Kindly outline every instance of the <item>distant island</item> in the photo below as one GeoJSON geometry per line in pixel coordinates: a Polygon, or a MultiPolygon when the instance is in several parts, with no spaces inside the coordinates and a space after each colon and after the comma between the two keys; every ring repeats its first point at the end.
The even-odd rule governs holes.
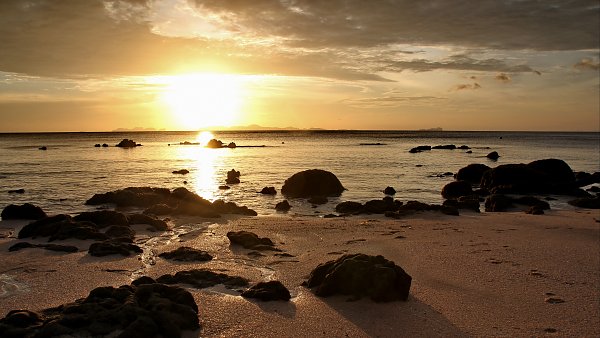
{"type": "Polygon", "coordinates": [[[444,130],[440,127],[436,127],[434,128],[422,129],[418,129],[418,131],[442,131],[444,130]]]}

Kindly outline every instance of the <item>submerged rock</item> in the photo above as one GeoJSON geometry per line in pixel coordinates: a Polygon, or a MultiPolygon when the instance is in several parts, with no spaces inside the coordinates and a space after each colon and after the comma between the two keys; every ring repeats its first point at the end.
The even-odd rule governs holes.
{"type": "Polygon", "coordinates": [[[159,254],[159,257],[172,260],[179,261],[191,262],[196,261],[209,261],[213,259],[213,258],[208,252],[196,249],[189,247],[180,247],[175,250],[168,252],[166,252],[159,254]]]}
{"type": "Polygon", "coordinates": [[[345,189],[337,177],[332,173],[328,171],[317,169],[312,169],[299,172],[293,175],[285,181],[281,190],[282,194],[292,197],[301,197],[305,198],[313,196],[339,196],[345,189]]]}
{"type": "Polygon", "coordinates": [[[274,301],[278,300],[289,301],[291,297],[289,291],[281,282],[277,281],[269,281],[267,282],[261,282],[253,286],[247,290],[242,293],[241,296],[247,298],[253,298],[258,299],[262,301],[274,301]]]}
{"type": "Polygon", "coordinates": [[[8,190],[8,193],[11,194],[15,193],[16,194],[23,194],[25,193],[25,189],[21,188],[20,189],[8,190]]]}
{"type": "Polygon", "coordinates": [[[3,220],[14,219],[21,219],[38,220],[47,217],[46,213],[39,207],[29,203],[24,204],[20,205],[11,204],[5,207],[0,215],[3,220]]]}
{"type": "Polygon", "coordinates": [[[382,256],[371,256],[363,254],[349,254],[341,257],[336,260],[321,264],[312,271],[306,284],[308,288],[314,289],[316,295],[326,297],[336,294],[351,295],[357,298],[367,296],[377,302],[386,302],[398,300],[407,300],[412,279],[404,270],[393,262],[386,259],[382,256]]]}
{"type": "Polygon", "coordinates": [[[432,149],[432,147],[430,146],[425,145],[423,146],[418,146],[413,148],[409,150],[409,153],[418,153],[424,151],[428,151],[432,149]]]}

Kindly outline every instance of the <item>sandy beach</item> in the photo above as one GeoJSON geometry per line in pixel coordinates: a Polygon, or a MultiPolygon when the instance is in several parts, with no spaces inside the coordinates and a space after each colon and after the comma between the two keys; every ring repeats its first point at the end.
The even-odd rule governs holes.
{"type": "Polygon", "coordinates": [[[0,221],[0,315],[5,316],[10,310],[23,309],[37,311],[86,297],[94,287],[124,285],[141,276],[158,277],[165,274],[200,267],[249,279],[251,284],[278,279],[289,289],[292,296],[290,301],[262,302],[247,299],[221,285],[203,290],[183,285],[194,297],[199,308],[200,331],[184,333],[187,337],[315,337],[480,336],[600,336],[600,227],[598,210],[581,210],[574,211],[551,211],[539,216],[516,212],[479,214],[468,211],[457,217],[426,212],[395,220],[378,215],[328,219],[305,217],[260,217],[238,218],[208,224],[205,219],[188,217],[171,220],[174,230],[153,235],[139,230],[135,242],[144,248],[144,254],[125,257],[93,258],[86,253],[89,241],[61,241],[78,247],[80,252],[68,254],[36,249],[8,252],[8,247],[16,243],[15,234],[27,221],[0,221]],[[408,302],[375,303],[369,299],[350,300],[348,296],[318,297],[301,285],[316,266],[347,253],[382,255],[402,267],[413,279],[408,302]],[[258,252],[231,245],[225,234],[233,230],[246,230],[271,239],[282,252],[264,251],[258,252]],[[211,261],[202,263],[171,262],[156,255],[185,245],[207,251],[215,258],[211,261]]]}

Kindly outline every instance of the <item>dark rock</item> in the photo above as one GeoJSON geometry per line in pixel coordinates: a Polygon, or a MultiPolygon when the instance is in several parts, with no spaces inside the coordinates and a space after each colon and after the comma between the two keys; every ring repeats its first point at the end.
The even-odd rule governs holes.
{"type": "Polygon", "coordinates": [[[154,230],[159,231],[165,231],[169,229],[168,225],[165,221],[155,218],[149,216],[144,214],[132,214],[127,216],[127,220],[129,225],[138,224],[146,224],[151,226],[154,230]]]}
{"type": "Polygon", "coordinates": [[[112,239],[118,239],[129,242],[133,242],[135,235],[135,231],[128,226],[118,225],[113,225],[115,226],[110,226],[104,233],[106,236],[112,239]]]}
{"type": "Polygon", "coordinates": [[[153,284],[157,282],[152,278],[147,276],[142,276],[130,283],[135,286],[136,286],[144,284],[153,284]]]}
{"type": "Polygon", "coordinates": [[[543,215],[544,213],[544,209],[538,206],[533,206],[531,207],[525,211],[528,214],[539,215],[543,215]]]}
{"type": "Polygon", "coordinates": [[[572,200],[568,202],[569,204],[580,208],[595,209],[600,209],[600,199],[597,195],[595,198],[587,197],[589,198],[579,198],[572,200]]]}
{"type": "Polygon", "coordinates": [[[120,242],[112,240],[106,240],[108,241],[98,242],[91,244],[88,250],[89,254],[96,257],[101,257],[109,255],[113,255],[118,254],[124,256],[129,256],[133,253],[142,253],[143,251],[139,246],[129,243],[120,242]]]}
{"type": "Polygon", "coordinates": [[[361,203],[352,201],[346,201],[338,204],[335,208],[336,212],[340,213],[341,214],[353,214],[362,212],[363,206],[361,203]]]}
{"type": "Polygon", "coordinates": [[[16,251],[27,248],[40,248],[52,251],[65,252],[70,253],[77,252],[78,248],[74,246],[67,245],[45,244],[34,244],[26,242],[20,242],[11,246],[8,250],[9,252],[16,251]]]}
{"type": "Polygon", "coordinates": [[[244,287],[248,285],[248,280],[237,276],[229,276],[225,274],[212,272],[212,271],[204,269],[192,269],[194,270],[180,271],[173,275],[168,274],[159,277],[155,282],[167,284],[176,284],[178,283],[191,285],[197,288],[205,288],[220,284],[224,285],[231,288],[240,287],[244,287]]]}
{"type": "Polygon", "coordinates": [[[315,205],[319,205],[326,204],[328,201],[327,197],[323,196],[311,196],[311,197],[307,199],[307,202],[315,205]]]}
{"type": "Polygon", "coordinates": [[[377,302],[385,302],[399,300],[407,300],[412,279],[402,268],[381,256],[370,256],[363,254],[349,254],[341,257],[336,260],[321,264],[312,271],[306,284],[307,288],[314,288],[315,294],[319,296],[326,297],[336,294],[352,295],[358,297],[367,296],[377,302]]]}
{"type": "Polygon", "coordinates": [[[596,172],[592,174],[584,172],[576,172],[575,175],[576,183],[575,183],[577,187],[581,187],[596,183],[600,183],[600,172],[596,172]]]}
{"type": "Polygon", "coordinates": [[[211,148],[222,148],[223,146],[223,142],[219,140],[215,139],[212,139],[207,143],[206,147],[211,148]]]}
{"type": "Polygon", "coordinates": [[[596,186],[591,186],[591,187],[587,189],[587,191],[596,193],[600,192],[600,187],[596,186]]]}
{"type": "Polygon", "coordinates": [[[25,189],[21,188],[20,189],[8,190],[8,193],[12,193],[23,194],[25,193],[25,189]]]}
{"type": "Polygon", "coordinates": [[[513,203],[518,204],[534,207],[536,207],[542,210],[549,210],[550,208],[550,204],[545,201],[543,201],[535,197],[531,196],[524,196],[517,198],[513,198],[513,203]]]}
{"type": "Polygon", "coordinates": [[[269,281],[267,282],[261,282],[253,286],[247,290],[242,293],[241,296],[247,298],[253,298],[258,299],[262,301],[274,301],[278,300],[289,301],[291,297],[289,291],[281,282],[277,281],[269,281]]]}
{"type": "Polygon", "coordinates": [[[289,211],[291,208],[291,206],[287,200],[285,200],[276,204],[275,209],[278,211],[289,211]]]}
{"type": "Polygon", "coordinates": [[[85,221],[95,223],[99,228],[103,228],[110,225],[129,225],[128,221],[127,216],[119,212],[114,211],[110,210],[98,210],[100,211],[83,212],[73,218],[76,221],[85,221]]]}
{"type": "Polygon", "coordinates": [[[556,184],[565,184],[574,186],[575,182],[575,176],[572,170],[569,165],[565,162],[561,160],[557,159],[545,159],[541,160],[537,160],[529,163],[527,166],[535,171],[543,173],[546,181],[555,183],[556,184]]]}
{"type": "Polygon", "coordinates": [[[268,238],[260,238],[255,234],[251,232],[245,231],[239,231],[235,232],[231,231],[226,234],[232,245],[233,244],[240,245],[246,249],[257,250],[265,250],[280,251],[279,249],[275,248],[274,243],[268,238]]]}
{"type": "Polygon", "coordinates": [[[379,214],[383,214],[388,211],[394,211],[398,210],[398,205],[394,203],[393,199],[387,198],[388,199],[376,200],[371,200],[366,202],[363,207],[363,211],[369,213],[379,214]]]}
{"type": "Polygon", "coordinates": [[[432,147],[432,149],[440,149],[449,150],[453,150],[457,148],[455,145],[451,144],[452,145],[440,145],[432,147]]]}
{"type": "Polygon", "coordinates": [[[477,196],[462,196],[457,199],[449,199],[444,201],[443,206],[447,207],[451,207],[459,209],[466,209],[471,210],[476,212],[480,212],[480,204],[477,196]]]}
{"type": "Polygon", "coordinates": [[[222,200],[215,200],[212,204],[213,209],[220,213],[232,214],[236,214],[248,216],[258,216],[257,212],[244,206],[239,206],[233,202],[225,202],[222,200]]]}
{"type": "Polygon", "coordinates": [[[497,153],[499,152],[493,151],[486,155],[486,157],[494,161],[495,161],[501,156],[497,153]]]}
{"type": "Polygon", "coordinates": [[[218,188],[220,190],[226,190],[230,189],[230,187],[226,185],[219,185],[218,188]]]}
{"type": "Polygon", "coordinates": [[[470,150],[469,150],[464,153],[468,154],[470,154],[474,153],[470,150]]]}
{"type": "Polygon", "coordinates": [[[185,169],[182,169],[174,171],[171,173],[176,174],[185,175],[189,173],[189,170],[185,169]]]}
{"type": "Polygon", "coordinates": [[[43,151],[47,150],[47,147],[46,146],[43,146],[38,148],[40,150],[45,150],[43,151]]]}
{"type": "Polygon", "coordinates": [[[277,193],[275,187],[265,187],[259,192],[262,194],[272,195],[276,195],[277,193]]]}
{"type": "Polygon", "coordinates": [[[394,195],[396,194],[396,190],[393,187],[389,186],[385,188],[383,192],[385,193],[383,194],[390,195],[394,195]]]}
{"type": "Polygon", "coordinates": [[[5,207],[0,215],[3,220],[14,219],[21,219],[38,220],[47,217],[46,213],[39,207],[29,203],[24,204],[20,205],[11,204],[5,207]]]}
{"type": "Polygon", "coordinates": [[[106,147],[104,148],[109,147],[109,145],[105,143],[104,144],[103,142],[102,147],[106,147]]]}
{"type": "Polygon", "coordinates": [[[161,253],[159,256],[160,257],[177,261],[193,262],[194,261],[209,261],[213,258],[208,252],[188,247],[180,247],[175,250],[168,252],[161,253]]]}
{"type": "Polygon", "coordinates": [[[227,176],[226,183],[229,184],[236,184],[240,183],[240,179],[238,178],[242,175],[241,174],[240,172],[235,170],[236,169],[233,169],[227,172],[227,176]]]}
{"type": "Polygon", "coordinates": [[[232,142],[230,142],[227,146],[227,148],[235,148],[237,147],[236,143],[232,142]]]}
{"type": "Polygon", "coordinates": [[[175,209],[165,204],[156,204],[143,211],[143,214],[150,215],[165,215],[173,213],[175,209]]]}
{"type": "Polygon", "coordinates": [[[43,321],[39,314],[26,310],[12,310],[2,319],[0,319],[0,324],[2,324],[19,328],[25,328],[42,324],[43,321]]]}
{"type": "Polygon", "coordinates": [[[95,205],[111,203],[115,204],[120,207],[149,207],[156,204],[176,204],[176,202],[171,200],[175,197],[171,195],[171,190],[164,188],[140,187],[130,187],[123,189],[105,193],[103,194],[96,194],[85,203],[88,205],[95,205]]]}
{"type": "Polygon", "coordinates": [[[103,240],[107,239],[106,235],[99,232],[97,227],[94,223],[88,222],[76,222],[68,215],[59,215],[47,217],[28,224],[22,228],[18,235],[19,239],[26,238],[49,237],[48,241],[63,240],[72,238],[86,240],[84,239],[103,240]]]}
{"type": "Polygon", "coordinates": [[[101,144],[95,144],[94,147],[101,147],[101,144]]]}
{"type": "Polygon", "coordinates": [[[410,153],[418,153],[424,151],[428,151],[432,149],[431,146],[418,146],[409,150],[410,153]]]}
{"type": "Polygon", "coordinates": [[[485,212],[501,212],[506,211],[513,206],[513,199],[507,196],[498,194],[491,194],[485,201],[485,212]]]}
{"type": "Polygon", "coordinates": [[[460,145],[462,146],[457,147],[457,149],[466,150],[471,149],[469,146],[465,145],[460,145]]]}
{"type": "Polygon", "coordinates": [[[490,169],[487,165],[481,164],[469,164],[469,165],[460,169],[457,173],[455,178],[459,181],[465,181],[469,182],[473,184],[479,184],[483,175],[486,171],[490,169]]]}
{"type": "Polygon", "coordinates": [[[305,198],[313,196],[339,196],[345,189],[336,176],[332,173],[324,170],[317,169],[313,169],[296,173],[286,180],[281,190],[282,193],[291,197],[303,197],[305,198]]]}
{"type": "Polygon", "coordinates": [[[444,186],[441,192],[443,198],[448,199],[471,195],[474,194],[470,183],[466,181],[454,181],[449,183],[444,186]]]}
{"type": "Polygon", "coordinates": [[[116,146],[117,147],[127,148],[131,148],[143,145],[139,144],[132,140],[126,139],[121,140],[116,146]]]}
{"type": "Polygon", "coordinates": [[[438,210],[442,213],[446,215],[457,216],[459,216],[459,211],[457,207],[447,206],[443,206],[438,210]]]}

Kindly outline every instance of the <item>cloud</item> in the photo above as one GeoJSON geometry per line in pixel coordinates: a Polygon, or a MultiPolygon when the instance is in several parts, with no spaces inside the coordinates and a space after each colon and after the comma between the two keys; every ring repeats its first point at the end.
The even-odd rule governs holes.
{"type": "Polygon", "coordinates": [[[499,73],[501,74],[497,74],[495,78],[497,80],[506,83],[511,82],[511,79],[507,74],[503,73],[499,73]]]}
{"type": "Polygon", "coordinates": [[[584,70],[594,70],[596,71],[600,69],[600,64],[597,60],[593,60],[589,58],[585,58],[574,64],[574,66],[573,67],[577,69],[584,70]]]}
{"type": "Polygon", "coordinates": [[[442,97],[428,96],[404,96],[392,93],[386,93],[381,96],[353,99],[342,100],[341,102],[350,106],[362,108],[373,108],[394,107],[409,103],[413,106],[421,104],[428,104],[447,99],[442,97]]]}
{"type": "Polygon", "coordinates": [[[452,70],[483,71],[525,72],[529,72],[534,71],[527,65],[523,64],[513,65],[509,65],[502,61],[494,58],[480,60],[472,58],[463,54],[451,56],[443,60],[437,61],[432,61],[425,59],[420,59],[404,61],[387,61],[376,70],[381,71],[397,71],[410,70],[418,72],[432,71],[441,69],[452,70]]]}
{"type": "Polygon", "coordinates": [[[472,83],[474,84],[460,84],[456,85],[453,89],[456,91],[469,90],[476,90],[481,88],[481,85],[477,83],[472,83]]]}

